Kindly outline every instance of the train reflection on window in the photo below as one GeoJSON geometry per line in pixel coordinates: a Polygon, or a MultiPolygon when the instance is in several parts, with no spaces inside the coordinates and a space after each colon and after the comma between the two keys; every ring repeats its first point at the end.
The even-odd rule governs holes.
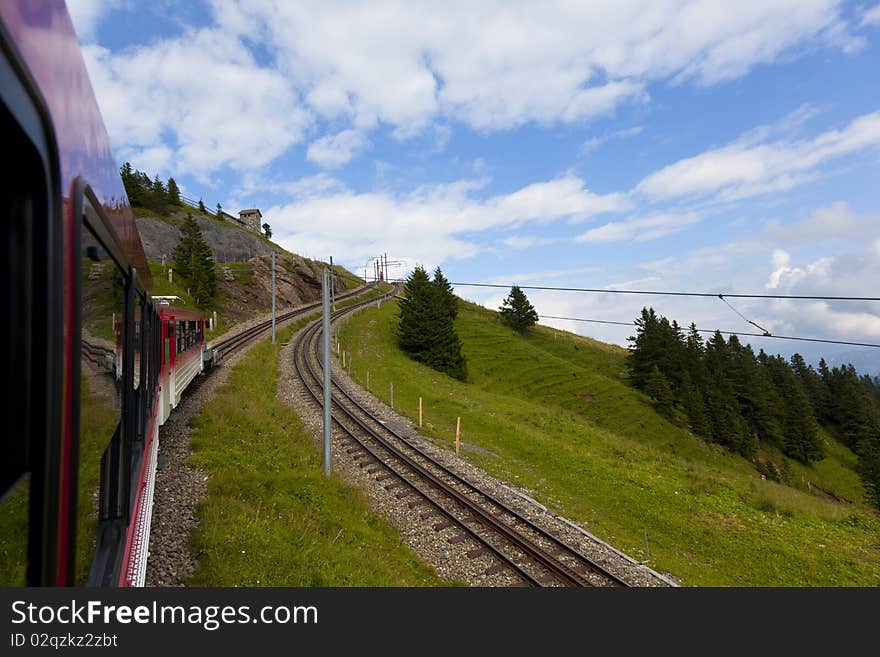
{"type": "Polygon", "coordinates": [[[122,397],[122,358],[124,307],[123,293],[124,283],[123,272],[100,245],[87,227],[83,226],[82,237],[81,277],[82,299],[79,458],[77,514],[77,547],[75,585],[81,585],[85,583],[94,553],[99,510],[101,458],[121,419],[122,397]]]}

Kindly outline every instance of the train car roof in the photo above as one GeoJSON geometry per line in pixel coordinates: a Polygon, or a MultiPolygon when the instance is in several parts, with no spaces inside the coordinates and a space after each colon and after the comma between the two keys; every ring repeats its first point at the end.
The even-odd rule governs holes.
{"type": "Polygon", "coordinates": [[[60,164],[61,187],[65,211],[71,205],[75,179],[81,177],[90,186],[110,221],[129,260],[137,270],[139,278],[147,289],[152,289],[152,279],[140,237],[111,147],[109,138],[91,84],[76,34],[64,1],[3,0],[0,4],[0,18],[36,83],[47,105],[55,132],[60,164]]]}
{"type": "Polygon", "coordinates": [[[164,304],[159,304],[157,307],[159,313],[161,317],[173,317],[179,320],[199,320],[204,319],[204,315],[196,311],[172,306],[164,304]]]}

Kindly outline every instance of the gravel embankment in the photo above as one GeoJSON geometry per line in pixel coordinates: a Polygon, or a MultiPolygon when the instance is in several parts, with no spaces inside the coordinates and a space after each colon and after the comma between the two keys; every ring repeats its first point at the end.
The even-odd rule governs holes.
{"type": "MultiPolygon", "coordinates": [[[[453,545],[449,539],[461,533],[460,528],[452,527],[436,530],[438,516],[425,516],[426,506],[411,506],[412,498],[398,498],[400,490],[384,488],[392,479],[383,479],[384,469],[369,458],[364,468],[356,462],[357,453],[334,430],[333,435],[333,472],[345,480],[359,487],[374,510],[385,517],[400,530],[403,540],[444,578],[464,581],[475,586],[510,586],[521,582],[506,569],[489,575],[484,572],[497,561],[486,553],[470,558],[466,552],[474,553],[472,540],[453,545]]],[[[634,586],[677,586],[672,577],[659,574],[606,544],[575,523],[557,515],[516,488],[491,476],[465,459],[419,435],[413,423],[364,390],[350,379],[334,358],[333,377],[379,419],[391,426],[423,451],[546,530],[550,532],[634,586]]],[[[293,368],[294,340],[281,351],[281,375],[277,395],[297,411],[317,442],[322,440],[322,412],[296,376],[293,368]]]]}

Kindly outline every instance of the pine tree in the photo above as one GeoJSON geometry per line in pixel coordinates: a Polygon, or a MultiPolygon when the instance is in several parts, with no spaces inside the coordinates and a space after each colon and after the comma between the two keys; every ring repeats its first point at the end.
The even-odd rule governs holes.
{"type": "Polygon", "coordinates": [[[172,260],[175,270],[181,278],[188,282],[192,294],[196,297],[199,304],[204,306],[211,302],[216,292],[216,275],[210,247],[204,240],[199,227],[192,215],[188,213],[181,230],[181,236],[178,244],[172,252],[172,260]]]}
{"type": "Polygon", "coordinates": [[[204,204],[202,199],[200,198],[198,203],[198,207],[199,211],[203,213],[207,213],[206,208],[204,204]]]}
{"type": "Polygon", "coordinates": [[[733,383],[729,377],[731,361],[730,349],[721,333],[716,331],[706,345],[706,367],[708,379],[711,383],[706,390],[706,410],[711,433],[711,439],[747,457],[753,456],[757,448],[756,440],[741,413],[733,383]]]}
{"type": "Polygon", "coordinates": [[[454,320],[457,316],[458,312],[458,299],[454,294],[453,289],[450,283],[443,274],[439,266],[434,270],[432,283],[437,289],[443,300],[443,304],[450,318],[454,320]]]}
{"type": "Polygon", "coordinates": [[[181,204],[180,190],[173,177],[170,177],[167,184],[167,194],[168,202],[172,204],[179,205],[181,204]]]}
{"type": "Polygon", "coordinates": [[[425,269],[419,265],[406,281],[400,306],[398,329],[398,338],[401,348],[415,360],[463,381],[467,376],[466,362],[462,352],[462,346],[454,325],[454,318],[450,312],[450,304],[444,285],[436,278],[431,282],[425,269]]]}
{"type": "Polygon", "coordinates": [[[660,371],[656,365],[651,368],[645,388],[645,392],[653,399],[659,411],[666,415],[671,413],[674,401],[672,390],[668,381],[660,371]]]}
{"type": "Polygon", "coordinates": [[[266,238],[271,239],[272,235],[271,227],[268,223],[264,223],[262,226],[263,231],[266,238]]]}
{"type": "Polygon", "coordinates": [[[539,320],[539,316],[525,294],[518,286],[514,285],[499,309],[501,314],[502,321],[517,332],[524,333],[539,320]]]}

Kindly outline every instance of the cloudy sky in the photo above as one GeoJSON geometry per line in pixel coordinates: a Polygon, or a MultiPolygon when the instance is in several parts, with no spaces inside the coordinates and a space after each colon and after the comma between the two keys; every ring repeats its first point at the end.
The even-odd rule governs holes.
{"type": "MultiPolygon", "coordinates": [[[[441,267],[452,281],[573,287],[860,296],[880,296],[880,4],[829,0],[590,2],[368,2],[67,0],[117,159],[164,178],[174,176],[186,194],[232,211],[259,206],[279,243],[296,253],[338,261],[361,275],[369,259],[381,253],[406,264],[391,272],[402,276],[414,263],[441,267]]],[[[534,291],[529,296],[541,314],[630,322],[645,303],[679,322],[712,329],[754,330],[719,300],[534,291]]],[[[732,302],[741,313],[777,334],[880,343],[880,302],[754,301],[732,302]]],[[[623,345],[628,328],[546,320],[554,325],[623,345]]],[[[821,354],[854,360],[880,372],[879,350],[824,347],[821,354]]],[[[459,286],[461,296],[495,308],[504,291],[459,286]]],[[[783,341],[752,340],[773,352],[819,354],[819,350],[783,341]]]]}

